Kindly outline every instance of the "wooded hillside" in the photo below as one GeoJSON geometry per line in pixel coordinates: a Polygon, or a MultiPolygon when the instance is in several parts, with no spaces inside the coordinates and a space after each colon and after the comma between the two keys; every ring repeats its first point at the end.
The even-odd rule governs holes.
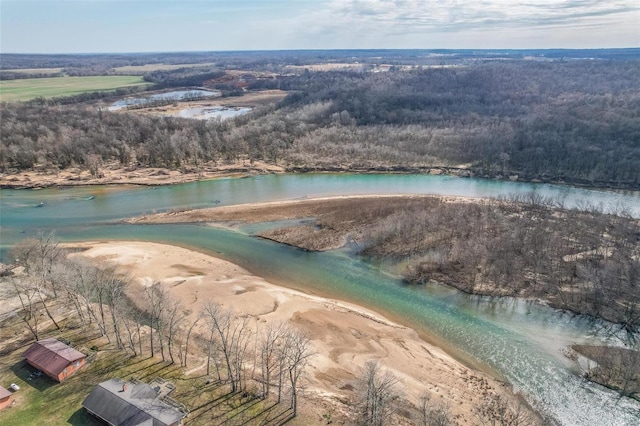
{"type": "MultiPolygon", "coordinates": [[[[531,180],[558,181],[594,186],[640,188],[640,63],[636,61],[596,61],[578,60],[569,62],[537,62],[519,61],[482,63],[466,66],[383,72],[350,71],[302,72],[298,75],[282,75],[272,81],[259,81],[260,87],[271,84],[292,92],[282,103],[224,123],[101,111],[91,104],[71,103],[72,99],[2,105],[0,164],[3,170],[25,170],[41,164],[55,169],[117,160],[126,166],[196,167],[203,161],[222,161],[243,158],[279,163],[292,170],[417,170],[436,166],[453,167],[464,165],[473,175],[531,180]]],[[[171,73],[163,73],[163,80],[171,80],[171,73]]],[[[76,100],[86,101],[86,94],[76,100]]]]}

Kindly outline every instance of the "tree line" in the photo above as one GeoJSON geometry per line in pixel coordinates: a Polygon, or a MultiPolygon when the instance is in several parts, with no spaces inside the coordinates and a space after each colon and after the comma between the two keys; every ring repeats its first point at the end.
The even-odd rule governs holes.
{"type": "Polygon", "coordinates": [[[378,213],[378,219],[362,233],[361,251],[363,255],[398,260],[406,263],[404,277],[410,283],[421,283],[431,280],[442,282],[469,293],[544,299],[559,308],[611,321],[632,338],[640,333],[640,238],[640,223],[621,212],[617,215],[601,213],[597,206],[586,205],[576,209],[559,208],[562,200],[545,200],[533,193],[484,203],[451,203],[436,199],[410,201],[378,213]]]}
{"type": "MultiPolygon", "coordinates": [[[[319,102],[331,102],[327,115],[346,113],[351,117],[360,131],[376,126],[388,129],[383,140],[361,141],[375,147],[397,143],[395,151],[399,153],[413,152],[416,161],[424,160],[426,155],[449,164],[470,163],[479,173],[494,176],[518,175],[526,179],[550,179],[589,183],[617,183],[636,187],[640,181],[640,135],[638,131],[640,99],[637,92],[639,63],[635,61],[623,62],[591,62],[587,61],[539,63],[519,62],[479,64],[475,66],[429,69],[417,71],[377,73],[337,72],[302,75],[283,83],[282,88],[298,91],[283,101],[283,106],[301,106],[319,102]],[[396,134],[412,125],[417,138],[409,144],[398,144],[396,134]]],[[[333,137],[329,141],[338,144],[341,138],[333,137]]]]}
{"type": "MultiPolygon", "coordinates": [[[[277,106],[260,108],[250,114],[223,122],[146,116],[97,110],[91,105],[39,100],[24,104],[3,104],[0,109],[3,119],[1,125],[0,166],[4,170],[26,170],[35,166],[63,169],[73,165],[85,166],[90,155],[104,163],[116,161],[125,166],[158,167],[197,167],[204,161],[261,160],[278,164],[290,170],[423,170],[433,167],[463,167],[470,175],[525,180],[561,181],[592,186],[638,188],[640,184],[640,104],[638,63],[633,61],[598,62],[586,61],[533,63],[521,62],[477,64],[472,66],[378,73],[345,71],[304,73],[281,77],[273,83],[292,93],[277,106]]],[[[187,71],[157,74],[158,84],[173,84],[172,78],[201,79],[211,75],[187,71]]]]}
{"type": "Polygon", "coordinates": [[[10,277],[9,282],[22,307],[17,314],[35,340],[39,340],[45,332],[42,315],[46,316],[57,330],[62,326],[52,307],[61,300],[72,308],[80,327],[88,330],[95,326],[101,336],[118,349],[129,353],[133,356],[159,356],[162,360],[185,367],[189,365],[189,354],[195,352],[206,354],[206,374],[212,376],[219,383],[228,385],[231,393],[253,392],[262,399],[274,399],[278,405],[287,397],[292,416],[297,414],[300,381],[314,353],[308,336],[294,327],[284,323],[271,324],[263,330],[256,327],[255,321],[213,302],[207,302],[200,312],[195,313],[170,295],[159,282],[146,286],[135,302],[128,293],[132,282],[131,278],[118,272],[114,266],[97,266],[89,260],[79,257],[69,257],[69,252],[60,248],[54,234],[40,234],[38,238],[22,241],[11,250],[17,264],[26,268],[23,275],[10,277]]]}
{"type": "Polygon", "coordinates": [[[212,69],[209,67],[187,67],[174,70],[160,70],[149,72],[144,74],[144,80],[149,82],[156,83],[154,88],[159,89],[169,87],[186,87],[193,86],[198,87],[203,86],[206,81],[218,78],[226,74],[224,71],[212,69]]]}

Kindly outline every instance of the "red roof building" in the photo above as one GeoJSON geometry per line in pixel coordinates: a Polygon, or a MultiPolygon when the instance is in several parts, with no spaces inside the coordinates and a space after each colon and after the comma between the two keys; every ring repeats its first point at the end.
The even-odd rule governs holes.
{"type": "Polygon", "coordinates": [[[6,389],[4,387],[0,386],[0,410],[4,409],[12,404],[12,393],[6,389]]]}
{"type": "Polygon", "coordinates": [[[56,381],[61,382],[86,364],[86,356],[82,353],[61,342],[56,339],[51,338],[36,342],[24,353],[24,357],[29,364],[38,369],[56,381]]]}

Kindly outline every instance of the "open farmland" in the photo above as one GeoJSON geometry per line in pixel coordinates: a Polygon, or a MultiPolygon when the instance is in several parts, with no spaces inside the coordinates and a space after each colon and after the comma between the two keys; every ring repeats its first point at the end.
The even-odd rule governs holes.
{"type": "Polygon", "coordinates": [[[142,77],[136,76],[89,76],[87,77],[63,77],[28,79],[24,79],[5,81],[0,81],[0,100],[4,102],[25,101],[39,97],[43,97],[48,98],[53,97],[74,95],[86,92],[112,90],[123,88],[148,84],[143,81],[142,77]]]}

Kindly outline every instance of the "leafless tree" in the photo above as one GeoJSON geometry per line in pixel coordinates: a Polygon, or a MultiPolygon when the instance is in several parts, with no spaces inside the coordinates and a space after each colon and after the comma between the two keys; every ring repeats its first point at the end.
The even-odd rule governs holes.
{"type": "Polygon", "coordinates": [[[297,415],[298,392],[299,388],[299,381],[304,372],[310,358],[313,354],[309,337],[299,331],[289,327],[281,338],[282,342],[280,349],[281,356],[283,360],[287,377],[291,392],[291,402],[290,407],[293,417],[297,415]]]}
{"type": "Polygon", "coordinates": [[[22,241],[13,248],[12,253],[17,262],[25,267],[25,271],[30,275],[31,286],[35,291],[35,293],[45,312],[58,330],[60,327],[47,304],[47,299],[57,297],[57,285],[53,271],[56,263],[64,257],[65,253],[59,246],[54,233],[45,234],[40,232],[37,238],[22,241]]]}
{"type": "Polygon", "coordinates": [[[367,361],[364,367],[356,387],[358,393],[356,402],[359,410],[358,424],[366,425],[381,426],[390,422],[390,420],[395,410],[394,403],[399,399],[398,380],[396,376],[387,371],[383,371],[377,360],[367,361]]]}
{"type": "Polygon", "coordinates": [[[47,233],[39,232],[37,238],[24,240],[15,245],[12,251],[12,255],[18,263],[25,267],[25,271],[32,277],[38,277],[43,290],[45,285],[49,287],[54,297],[57,297],[57,289],[56,282],[53,278],[53,272],[54,266],[66,256],[66,252],[60,247],[54,233],[47,233]]]}
{"type": "Polygon", "coordinates": [[[520,402],[512,406],[499,396],[494,394],[486,397],[481,405],[475,409],[476,418],[481,425],[486,426],[529,426],[535,424],[535,419],[531,414],[520,402]]]}
{"type": "Polygon", "coordinates": [[[104,300],[109,309],[114,337],[118,348],[121,349],[124,347],[122,340],[120,325],[121,319],[121,315],[127,311],[126,306],[126,299],[124,292],[126,284],[129,280],[126,276],[118,273],[115,267],[109,266],[99,271],[99,286],[104,288],[104,300]]]}
{"type": "Polygon", "coordinates": [[[37,304],[38,304],[36,297],[37,292],[28,279],[17,279],[13,278],[12,282],[15,292],[18,296],[21,303],[22,309],[20,313],[20,318],[27,326],[29,330],[36,340],[39,340],[39,331],[40,315],[37,304]]]}
{"type": "Polygon", "coordinates": [[[424,426],[447,426],[455,423],[447,407],[441,403],[433,402],[429,393],[427,391],[421,395],[419,403],[419,414],[420,424],[424,426]]]}
{"type": "Polygon", "coordinates": [[[223,356],[227,379],[231,387],[231,392],[238,392],[244,390],[246,382],[244,378],[244,365],[247,358],[252,332],[249,327],[249,322],[248,318],[239,318],[234,314],[232,310],[225,309],[219,304],[209,302],[205,305],[203,313],[208,326],[211,338],[210,345],[214,342],[214,337],[216,342],[215,347],[220,351],[223,356]]]}
{"type": "MultiPolygon", "coordinates": [[[[192,332],[197,325],[201,322],[203,318],[202,318],[201,313],[194,321],[190,323],[185,335],[185,339],[184,348],[181,347],[181,354],[183,354],[181,357],[181,364],[183,367],[187,367],[189,344],[192,332]]],[[[206,373],[209,374],[209,372],[206,373]]]]}
{"type": "Polygon", "coordinates": [[[142,346],[142,340],[141,331],[143,319],[143,312],[133,307],[129,306],[122,313],[122,323],[126,332],[126,348],[132,351],[134,356],[143,355],[142,346]]]}
{"type": "Polygon", "coordinates": [[[160,283],[156,282],[148,287],[146,287],[144,293],[146,301],[146,309],[149,317],[150,333],[150,349],[152,358],[155,354],[154,331],[159,343],[162,360],[165,361],[164,343],[165,319],[165,311],[167,308],[168,298],[166,293],[160,283]]]}
{"type": "Polygon", "coordinates": [[[206,315],[209,315],[209,311],[206,306],[201,315],[207,324],[208,338],[204,341],[205,349],[207,354],[206,369],[206,374],[210,376],[211,368],[211,361],[213,360],[214,365],[216,368],[216,370],[218,381],[222,380],[219,368],[216,361],[213,357],[216,350],[216,327],[211,318],[206,315]]]}
{"type": "Polygon", "coordinates": [[[236,317],[233,324],[231,338],[232,359],[233,371],[235,378],[237,391],[241,392],[246,390],[247,381],[246,380],[246,370],[245,365],[251,354],[250,351],[250,344],[252,340],[253,332],[248,325],[250,321],[248,317],[236,317]]]}
{"type": "Polygon", "coordinates": [[[279,357],[280,350],[278,349],[285,331],[285,327],[283,323],[279,322],[269,324],[263,332],[259,350],[260,354],[260,379],[262,386],[262,399],[268,399],[271,390],[273,377],[277,375],[281,357],[279,357]]]}
{"type": "Polygon", "coordinates": [[[640,394],[640,341],[634,339],[631,343],[629,349],[620,351],[620,361],[617,365],[616,372],[619,378],[619,382],[620,394],[624,396],[630,396],[634,394],[640,394]]]}
{"type": "Polygon", "coordinates": [[[87,311],[85,313],[85,298],[84,289],[79,285],[80,283],[76,274],[75,260],[64,259],[55,270],[55,274],[57,275],[56,281],[61,283],[61,288],[64,293],[64,298],[72,303],[80,321],[83,325],[91,322],[91,318],[87,311]]]}
{"type": "Polygon", "coordinates": [[[188,312],[185,310],[180,302],[175,300],[170,300],[167,308],[164,313],[165,317],[164,322],[166,324],[165,331],[166,329],[167,347],[171,363],[175,363],[173,351],[174,341],[176,341],[181,331],[181,328],[187,316],[188,312]]]}

